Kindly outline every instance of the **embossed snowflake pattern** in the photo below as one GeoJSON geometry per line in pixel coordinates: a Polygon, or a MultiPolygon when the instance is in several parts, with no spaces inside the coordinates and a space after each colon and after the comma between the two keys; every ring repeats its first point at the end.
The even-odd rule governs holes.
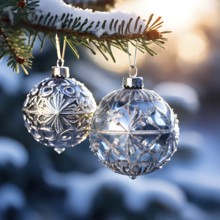
{"type": "Polygon", "coordinates": [[[64,78],[66,79],[58,78],[49,78],[44,80],[33,88],[27,96],[23,109],[25,124],[28,130],[36,140],[45,145],[50,146],[63,151],[64,148],[68,147],[72,147],[84,140],[88,134],[91,118],[96,107],[95,101],[88,89],[84,85],[72,78],[64,78]]]}
{"type": "Polygon", "coordinates": [[[159,169],[172,155],[176,151],[177,139],[174,138],[178,136],[177,122],[172,111],[162,98],[152,91],[146,90],[123,90],[115,91],[115,93],[103,100],[99,106],[105,106],[101,109],[97,108],[98,115],[95,113],[92,125],[92,131],[90,137],[92,150],[97,154],[102,162],[116,172],[122,174],[130,176],[134,178],[138,175],[151,172],[156,169],[159,169]]]}
{"type": "Polygon", "coordinates": [[[73,115],[76,104],[68,99],[68,100],[63,97],[65,96],[61,93],[57,92],[57,93],[53,95],[50,99],[46,99],[44,103],[44,105],[42,109],[38,108],[36,109],[35,114],[40,115],[43,113],[45,122],[42,122],[46,125],[50,125],[52,130],[54,129],[58,134],[64,130],[64,124],[70,126],[71,126],[71,124],[69,120],[69,115],[73,115]]]}

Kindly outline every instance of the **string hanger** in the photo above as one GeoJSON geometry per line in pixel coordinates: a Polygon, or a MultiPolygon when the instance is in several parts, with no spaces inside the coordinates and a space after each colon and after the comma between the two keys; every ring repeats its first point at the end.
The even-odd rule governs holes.
{"type": "Polygon", "coordinates": [[[63,67],[64,65],[64,61],[65,61],[64,59],[66,47],[66,43],[65,36],[63,42],[62,55],[61,53],[60,40],[58,35],[56,33],[55,38],[55,42],[57,54],[57,59],[58,57],[57,62],[57,66],[59,67],[63,67]]]}
{"type": "Polygon", "coordinates": [[[129,76],[132,77],[136,77],[138,73],[138,69],[136,65],[137,59],[137,54],[138,44],[138,40],[136,40],[135,50],[134,55],[134,59],[132,64],[131,59],[131,54],[129,50],[129,41],[127,44],[127,51],[129,63],[129,76]]]}

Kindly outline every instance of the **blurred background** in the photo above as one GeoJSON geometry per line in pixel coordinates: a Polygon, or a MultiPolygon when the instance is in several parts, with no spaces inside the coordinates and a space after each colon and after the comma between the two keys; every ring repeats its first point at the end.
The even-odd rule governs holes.
{"type": "MultiPolygon", "coordinates": [[[[146,54],[138,53],[138,65],[140,75],[144,77],[145,88],[153,89],[163,97],[174,109],[180,119],[180,141],[178,150],[169,163],[162,169],[151,174],[132,180],[127,177],[116,174],[101,165],[95,156],[90,152],[88,140],[60,155],[54,151],[35,142],[24,126],[21,109],[26,96],[32,87],[43,79],[50,76],[50,68],[56,63],[56,54],[55,49],[49,42],[43,52],[39,54],[39,44],[35,44],[33,68],[28,76],[22,73],[16,74],[8,68],[4,59],[0,61],[0,220],[76,220],[185,220],[216,220],[220,219],[220,117],[220,0],[215,0],[134,0],[120,1],[115,5],[118,10],[133,11],[146,17],[152,12],[157,16],[162,16],[165,23],[162,30],[172,30],[172,33],[167,35],[168,41],[166,45],[167,49],[154,48],[160,55],[153,58],[146,54]]],[[[122,77],[128,73],[128,59],[126,54],[115,51],[117,63],[106,61],[98,53],[95,57],[89,52],[79,48],[81,59],[77,60],[68,49],[66,56],[66,65],[70,67],[72,76],[86,85],[93,93],[97,103],[108,93],[121,87],[122,77]]]]}

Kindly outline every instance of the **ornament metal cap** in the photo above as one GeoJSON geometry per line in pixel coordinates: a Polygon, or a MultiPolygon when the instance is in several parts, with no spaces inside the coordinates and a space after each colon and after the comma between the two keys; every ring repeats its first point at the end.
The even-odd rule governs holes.
{"type": "Polygon", "coordinates": [[[64,66],[58,67],[60,66],[52,66],[51,70],[52,72],[52,77],[55,78],[69,78],[70,76],[69,71],[69,67],[64,66]]]}
{"type": "Polygon", "coordinates": [[[143,78],[141,77],[127,77],[123,78],[123,87],[126,89],[142,89],[144,87],[143,78]]]}

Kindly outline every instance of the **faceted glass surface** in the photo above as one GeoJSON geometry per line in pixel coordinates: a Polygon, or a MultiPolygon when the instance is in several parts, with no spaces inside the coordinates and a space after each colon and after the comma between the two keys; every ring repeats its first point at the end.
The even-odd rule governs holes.
{"type": "Polygon", "coordinates": [[[33,136],[35,140],[47,146],[54,147],[60,153],[59,149],[63,150],[63,148],[72,147],[82,141],[87,137],[90,126],[91,118],[96,108],[96,103],[91,93],[84,85],[72,78],[49,78],[44,80],[34,87],[27,96],[23,108],[23,113],[25,124],[28,130],[33,136]]]}
{"type": "Polygon", "coordinates": [[[162,167],[170,158],[176,150],[179,133],[178,122],[172,110],[169,106],[159,95],[152,91],[144,89],[121,89],[111,93],[105,97],[102,100],[94,114],[91,126],[90,141],[92,150],[104,164],[117,173],[130,176],[131,178],[135,178],[136,176],[146,174],[162,167]]]}

